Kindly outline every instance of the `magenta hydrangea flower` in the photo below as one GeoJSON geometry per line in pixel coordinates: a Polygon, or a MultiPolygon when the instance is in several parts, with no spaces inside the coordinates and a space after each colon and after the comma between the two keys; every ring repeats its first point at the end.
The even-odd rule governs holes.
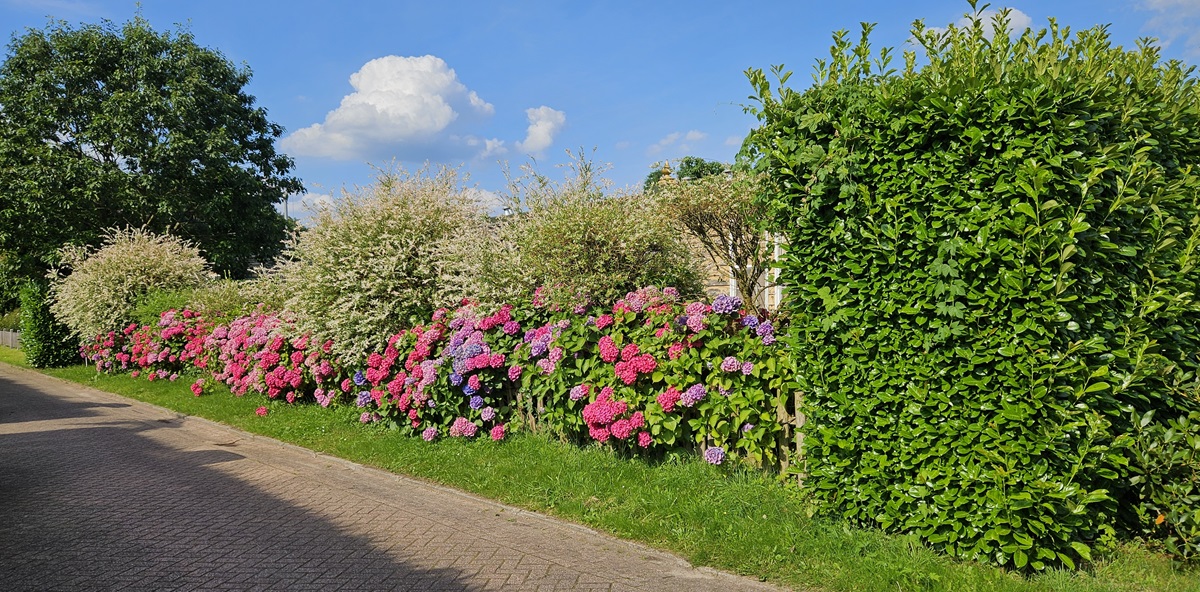
{"type": "Polygon", "coordinates": [[[493,441],[498,441],[502,440],[505,436],[505,426],[502,424],[493,427],[490,432],[490,436],[493,441]]]}
{"type": "Polygon", "coordinates": [[[517,365],[512,365],[508,370],[507,374],[510,381],[516,381],[520,379],[522,372],[521,366],[517,365]]]}
{"type": "Polygon", "coordinates": [[[704,460],[709,463],[715,465],[720,465],[726,458],[726,451],[721,447],[710,447],[704,451],[703,456],[704,460]]]}

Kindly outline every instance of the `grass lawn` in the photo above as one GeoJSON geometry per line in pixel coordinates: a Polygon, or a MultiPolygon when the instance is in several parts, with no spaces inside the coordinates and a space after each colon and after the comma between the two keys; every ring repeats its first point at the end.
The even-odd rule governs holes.
{"type": "MultiPolygon", "coordinates": [[[[1174,569],[1169,560],[1130,543],[1081,572],[1056,571],[1025,578],[988,566],[948,559],[905,537],[854,528],[834,521],[807,517],[807,505],[797,489],[781,487],[772,477],[751,471],[714,467],[695,460],[653,463],[620,457],[600,447],[579,448],[535,435],[514,434],[502,443],[448,439],[431,443],[358,424],[356,408],[324,409],[314,405],[288,405],[257,395],[234,397],[221,385],[196,398],[188,390],[191,379],[149,382],[122,376],[99,375],[88,366],[43,371],[54,376],[358,462],[473,492],[505,503],[559,517],[677,553],[697,565],[715,567],[801,589],[829,590],[1062,591],[1200,591],[1200,571],[1174,569]],[[262,404],[272,410],[266,418],[256,416],[253,411],[262,404]]],[[[0,346],[0,361],[27,368],[22,352],[0,346]]]]}

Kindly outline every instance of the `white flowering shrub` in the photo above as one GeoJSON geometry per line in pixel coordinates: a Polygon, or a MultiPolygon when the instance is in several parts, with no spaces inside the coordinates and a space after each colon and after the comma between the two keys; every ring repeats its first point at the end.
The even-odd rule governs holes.
{"type": "Polygon", "coordinates": [[[519,264],[533,285],[544,287],[543,296],[547,301],[562,305],[577,305],[586,302],[615,302],[627,293],[645,286],[674,286],[686,297],[701,293],[700,275],[680,229],[655,195],[610,190],[609,184],[598,176],[599,171],[589,162],[578,158],[572,167],[572,173],[563,181],[553,181],[526,168],[526,174],[511,184],[509,196],[517,212],[504,232],[519,254],[519,264]]]}
{"type": "Polygon", "coordinates": [[[199,287],[209,280],[208,265],[196,247],[177,237],[155,234],[143,229],[109,230],[102,246],[97,250],[79,246],[68,246],[60,249],[61,269],[52,273],[49,300],[52,314],[72,330],[78,339],[89,339],[101,333],[118,329],[133,320],[133,309],[146,294],[159,290],[179,290],[199,287]]]}
{"type": "Polygon", "coordinates": [[[274,291],[282,307],[295,314],[298,327],[322,340],[333,340],[333,353],[349,364],[360,363],[370,351],[382,345],[377,341],[428,318],[442,293],[438,257],[447,242],[473,239],[485,217],[474,192],[466,190],[455,169],[443,168],[435,172],[382,171],[374,184],[349,192],[317,213],[314,224],[291,240],[280,263],[257,288],[274,291]]]}

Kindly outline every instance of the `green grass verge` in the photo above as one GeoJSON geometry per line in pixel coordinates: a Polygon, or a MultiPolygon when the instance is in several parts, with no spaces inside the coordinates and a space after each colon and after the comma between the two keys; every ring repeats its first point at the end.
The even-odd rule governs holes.
{"type": "MultiPolygon", "coordinates": [[[[1200,591],[1200,573],[1174,568],[1169,560],[1130,543],[1082,572],[1050,572],[1027,579],[986,565],[950,560],[907,538],[854,528],[834,521],[807,517],[807,506],[798,492],[756,472],[724,469],[694,461],[653,463],[620,457],[598,447],[578,448],[535,435],[513,434],[503,443],[449,439],[431,443],[360,425],[355,408],[323,409],[314,405],[286,405],[257,395],[236,398],[221,386],[199,398],[187,391],[191,380],[149,382],[122,376],[98,375],[88,366],[43,371],[51,375],[365,464],[455,487],[523,508],[546,513],[677,553],[695,564],[715,567],[801,589],[852,591],[896,590],[963,591],[1200,591]],[[253,411],[262,404],[272,411],[267,417],[257,417],[253,411]]],[[[0,347],[0,361],[28,368],[20,351],[0,347]]]]}

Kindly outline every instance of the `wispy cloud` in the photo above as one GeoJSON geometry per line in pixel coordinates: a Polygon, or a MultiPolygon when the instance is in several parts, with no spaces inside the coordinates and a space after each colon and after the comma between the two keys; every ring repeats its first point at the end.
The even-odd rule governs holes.
{"type": "Polygon", "coordinates": [[[1157,36],[1162,46],[1167,47],[1176,43],[1182,43],[1187,54],[1193,56],[1200,55],[1200,0],[1143,0],[1138,4],[1138,8],[1155,13],[1145,24],[1143,29],[1157,36]]]}
{"type": "Polygon", "coordinates": [[[694,143],[701,141],[707,138],[708,134],[699,130],[692,130],[685,132],[672,132],[647,148],[646,153],[652,156],[663,152],[671,148],[678,152],[683,153],[690,151],[693,147],[694,143]]]}
{"type": "MultiPolygon", "coordinates": [[[[1015,8],[1008,8],[1008,31],[1010,35],[1019,34],[1032,25],[1032,18],[1025,13],[1015,8]]],[[[984,29],[983,33],[986,38],[991,39],[994,34],[993,23],[994,19],[1004,8],[998,9],[986,9],[979,13],[978,17],[981,21],[984,29]]],[[[967,27],[973,23],[974,15],[965,15],[953,23],[957,27],[967,27]]],[[[928,27],[939,32],[944,32],[947,28],[941,27],[928,27]]]]}

